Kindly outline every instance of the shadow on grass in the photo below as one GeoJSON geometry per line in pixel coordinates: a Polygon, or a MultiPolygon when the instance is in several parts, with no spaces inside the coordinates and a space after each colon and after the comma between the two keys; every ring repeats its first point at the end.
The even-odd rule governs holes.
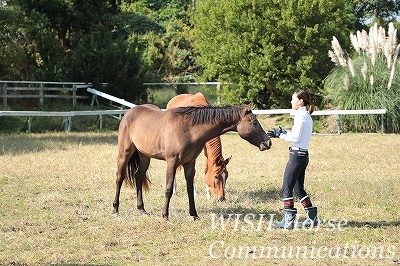
{"type": "Polygon", "coordinates": [[[61,150],[65,149],[65,145],[80,145],[103,144],[108,144],[117,146],[117,139],[116,134],[112,133],[93,134],[89,133],[85,134],[83,133],[77,134],[60,132],[62,133],[42,134],[0,134],[0,155],[10,154],[19,154],[35,152],[39,152],[45,150],[61,150]]]}
{"type": "Polygon", "coordinates": [[[281,195],[281,190],[276,188],[269,188],[265,189],[263,188],[259,188],[259,189],[246,192],[247,195],[252,199],[264,201],[269,200],[280,200],[283,198],[279,195],[281,195]]]}
{"type": "Polygon", "coordinates": [[[226,202],[217,202],[216,204],[210,211],[214,213],[225,214],[250,214],[248,213],[259,214],[263,213],[266,214],[279,214],[283,213],[279,211],[280,205],[275,207],[272,210],[266,206],[269,204],[262,204],[265,202],[269,202],[279,200],[281,199],[280,194],[280,190],[273,188],[258,188],[258,189],[246,191],[240,191],[233,189],[230,190],[230,193],[234,199],[231,204],[229,197],[226,202]],[[248,201],[254,203],[254,205],[247,205],[248,201]]]}
{"type": "Polygon", "coordinates": [[[400,226],[400,221],[358,221],[349,221],[348,224],[349,227],[358,228],[364,228],[362,227],[371,228],[379,228],[392,227],[396,227],[400,226]]]}
{"type": "Polygon", "coordinates": [[[113,264],[50,264],[53,266],[110,266],[113,264]]]}
{"type": "Polygon", "coordinates": [[[254,208],[248,207],[250,208],[236,207],[230,207],[226,208],[217,207],[210,209],[211,212],[219,216],[220,215],[228,216],[231,214],[244,216],[248,214],[260,215],[263,214],[267,217],[272,214],[277,215],[274,217],[280,217],[282,216],[282,212],[277,208],[273,210],[269,209],[266,209],[260,210],[260,208],[254,208]]]}
{"type": "MultiPolygon", "coordinates": [[[[50,265],[57,266],[111,266],[111,264],[74,264],[62,263],[60,264],[52,264],[50,265]]],[[[18,262],[13,261],[8,264],[10,266],[26,266],[31,265],[30,263],[18,262]]]]}

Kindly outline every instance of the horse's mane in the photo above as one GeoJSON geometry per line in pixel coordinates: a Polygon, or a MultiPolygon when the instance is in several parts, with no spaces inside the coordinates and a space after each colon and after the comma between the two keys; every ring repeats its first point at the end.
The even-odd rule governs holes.
{"type": "Polygon", "coordinates": [[[187,114],[191,114],[191,122],[194,124],[199,124],[223,122],[229,122],[239,120],[241,116],[242,107],[226,106],[217,106],[219,107],[211,106],[190,106],[186,107],[181,107],[170,109],[176,113],[187,114]]]}
{"type": "Polygon", "coordinates": [[[210,155],[215,160],[222,157],[222,147],[220,137],[217,137],[213,138],[207,142],[205,147],[207,155],[210,155]],[[211,150],[211,155],[210,153],[211,150]]]}

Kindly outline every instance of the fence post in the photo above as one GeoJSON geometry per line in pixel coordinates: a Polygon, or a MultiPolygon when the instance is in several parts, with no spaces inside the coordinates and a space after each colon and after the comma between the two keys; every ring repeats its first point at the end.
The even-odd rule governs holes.
{"type": "Polygon", "coordinates": [[[381,132],[384,133],[384,114],[381,114],[381,132]]]}
{"type": "Polygon", "coordinates": [[[77,89],[77,88],[75,84],[73,84],[73,91],[72,89],[73,95],[73,107],[75,107],[77,102],[77,97],[76,99],[77,93],[76,95],[77,89]]]}
{"type": "Polygon", "coordinates": [[[39,98],[40,104],[40,106],[43,106],[44,102],[44,90],[43,83],[40,83],[39,89],[39,93],[40,99],[39,98]]]}
{"type": "Polygon", "coordinates": [[[66,132],[70,132],[72,128],[72,116],[66,116],[65,119],[65,130],[66,132]]]}
{"type": "Polygon", "coordinates": [[[7,83],[5,82],[3,86],[3,106],[6,107],[7,105],[7,83]]]}
{"type": "Polygon", "coordinates": [[[68,116],[65,116],[64,119],[63,123],[64,121],[64,131],[67,131],[68,125],[68,116]]]}
{"type": "Polygon", "coordinates": [[[27,125],[28,123],[27,127],[28,125],[28,133],[31,133],[31,116],[28,116],[28,118],[27,125]]]}
{"type": "Polygon", "coordinates": [[[103,122],[102,119],[102,115],[99,115],[99,126],[100,132],[102,129],[103,122]]]}
{"type": "Polygon", "coordinates": [[[337,134],[339,134],[340,136],[341,132],[341,128],[340,119],[340,115],[337,115],[337,134]]]}
{"type": "Polygon", "coordinates": [[[98,98],[97,100],[97,95],[96,94],[92,94],[91,105],[92,108],[93,106],[94,108],[95,104],[99,105],[98,98]]]}
{"type": "Polygon", "coordinates": [[[220,97],[221,99],[220,94],[220,83],[218,83],[217,86],[217,105],[220,105],[220,97]]]}

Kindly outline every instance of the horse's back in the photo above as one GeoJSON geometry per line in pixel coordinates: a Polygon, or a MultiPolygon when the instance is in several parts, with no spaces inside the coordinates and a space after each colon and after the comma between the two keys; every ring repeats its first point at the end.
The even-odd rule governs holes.
{"type": "Polygon", "coordinates": [[[169,101],[167,105],[167,109],[179,107],[194,106],[209,106],[210,104],[203,94],[200,92],[195,93],[197,94],[181,94],[174,97],[169,101]]]}
{"type": "Polygon", "coordinates": [[[187,130],[189,118],[186,114],[177,113],[171,110],[164,111],[152,104],[143,104],[131,108],[124,116],[121,121],[118,134],[118,138],[133,145],[143,154],[149,157],[165,160],[166,156],[180,153],[184,146],[192,140],[191,136],[192,132],[187,130]]]}
{"type": "Polygon", "coordinates": [[[157,120],[153,121],[156,122],[161,119],[162,119],[162,112],[163,112],[158,106],[151,104],[141,104],[143,105],[138,105],[129,109],[123,117],[120,124],[120,127],[125,125],[126,124],[137,126],[142,126],[139,124],[145,123],[153,118],[157,120]],[[136,123],[139,122],[141,123],[136,123]]]}

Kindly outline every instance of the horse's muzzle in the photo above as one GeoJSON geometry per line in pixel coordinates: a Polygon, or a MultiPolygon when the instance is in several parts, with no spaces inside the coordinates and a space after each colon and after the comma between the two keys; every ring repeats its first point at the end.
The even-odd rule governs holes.
{"type": "Polygon", "coordinates": [[[262,151],[270,149],[272,145],[272,141],[271,140],[267,140],[269,141],[262,142],[259,147],[260,151],[262,151]]]}

